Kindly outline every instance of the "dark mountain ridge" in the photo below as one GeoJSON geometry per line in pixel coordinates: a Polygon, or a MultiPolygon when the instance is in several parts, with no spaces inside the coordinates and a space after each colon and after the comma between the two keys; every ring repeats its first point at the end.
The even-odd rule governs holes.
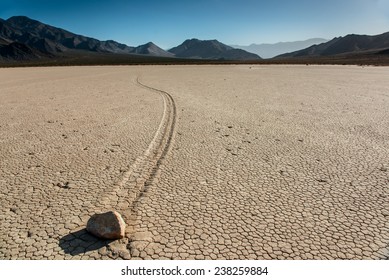
{"type": "Polygon", "coordinates": [[[44,53],[66,52],[68,50],[82,50],[98,52],[119,53],[130,53],[134,48],[111,40],[105,41],[100,41],[96,39],[75,34],[60,28],[50,26],[24,16],[14,16],[1,23],[0,32],[0,37],[6,38],[32,47],[44,53]]]}
{"type": "Polygon", "coordinates": [[[354,54],[366,52],[378,52],[384,49],[389,49],[389,32],[378,35],[371,36],[367,35],[362,35],[350,34],[346,36],[342,37],[337,37],[328,42],[316,45],[311,46],[302,50],[284,54],[277,56],[277,58],[307,57],[333,56],[337,55],[354,54]]]}
{"type": "Polygon", "coordinates": [[[170,49],[169,52],[173,53],[178,57],[190,58],[205,59],[215,59],[238,60],[256,60],[261,58],[258,55],[250,53],[240,49],[235,49],[220,42],[216,40],[210,40],[188,39],[178,46],[170,49]]]}
{"type": "Polygon", "coordinates": [[[51,26],[24,16],[15,16],[6,20],[0,19],[0,60],[13,60],[34,59],[58,57],[62,57],[79,56],[83,53],[120,54],[132,56],[150,56],[174,58],[183,58],[216,59],[236,60],[259,59],[257,55],[251,54],[242,50],[234,49],[215,40],[204,41],[196,40],[188,40],[193,42],[190,50],[184,41],[183,45],[188,48],[186,52],[182,52],[172,53],[164,50],[151,42],[137,47],[133,47],[122,44],[112,40],[102,41],[92,38],[76,34],[63,29],[51,26]]]}
{"type": "Polygon", "coordinates": [[[13,43],[1,45],[1,42],[0,45],[0,61],[5,60],[5,61],[12,60],[21,61],[35,59],[44,57],[45,55],[36,50],[31,48],[27,45],[16,42],[11,42],[13,43]]]}
{"type": "Polygon", "coordinates": [[[143,45],[141,45],[133,49],[132,53],[137,54],[150,55],[164,57],[172,57],[175,55],[162,49],[156,45],[152,42],[150,42],[143,45]]]}

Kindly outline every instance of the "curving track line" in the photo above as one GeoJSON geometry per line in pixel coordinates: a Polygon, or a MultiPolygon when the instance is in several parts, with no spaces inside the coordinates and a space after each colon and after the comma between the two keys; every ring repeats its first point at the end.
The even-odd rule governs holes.
{"type": "Polygon", "coordinates": [[[146,182],[145,187],[151,185],[162,162],[169,150],[171,146],[172,141],[176,122],[176,106],[173,98],[168,92],[148,86],[144,84],[139,81],[139,77],[137,77],[136,81],[138,85],[142,87],[158,93],[162,96],[164,103],[164,113],[158,130],[154,138],[145,154],[154,154],[155,167],[154,166],[151,174],[146,182]],[[153,145],[152,149],[149,148],[153,145]]]}
{"type": "Polygon", "coordinates": [[[102,200],[101,208],[108,209],[116,208],[121,211],[126,220],[130,220],[131,216],[131,210],[135,205],[138,200],[152,183],[157,179],[158,170],[171,146],[176,122],[176,106],[173,98],[168,92],[149,86],[141,82],[138,76],[135,81],[138,86],[160,94],[163,100],[164,107],[162,119],[152,141],[150,143],[144,154],[137,158],[129,170],[125,172],[121,178],[106,195],[102,200]]]}

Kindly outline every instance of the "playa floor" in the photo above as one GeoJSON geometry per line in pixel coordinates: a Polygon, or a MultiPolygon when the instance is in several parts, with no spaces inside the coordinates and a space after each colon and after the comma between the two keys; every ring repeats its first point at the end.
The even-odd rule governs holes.
{"type": "Polygon", "coordinates": [[[389,67],[331,66],[302,66],[226,65],[220,66],[138,66],[18,68],[0,70],[0,259],[389,259],[389,67]],[[91,214],[115,209],[122,214],[127,224],[126,238],[115,241],[101,241],[86,232],[85,226],[91,214]]]}

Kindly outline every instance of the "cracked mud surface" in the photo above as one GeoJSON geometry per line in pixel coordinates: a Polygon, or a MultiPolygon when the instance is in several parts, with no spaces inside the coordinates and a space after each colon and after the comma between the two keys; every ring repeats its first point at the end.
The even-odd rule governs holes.
{"type": "Polygon", "coordinates": [[[0,70],[0,259],[387,259],[389,255],[389,97],[388,68],[341,66],[246,66],[177,66],[37,68],[0,70]],[[92,213],[114,208],[122,213],[128,225],[126,239],[101,242],[85,232],[86,221],[92,213]]]}

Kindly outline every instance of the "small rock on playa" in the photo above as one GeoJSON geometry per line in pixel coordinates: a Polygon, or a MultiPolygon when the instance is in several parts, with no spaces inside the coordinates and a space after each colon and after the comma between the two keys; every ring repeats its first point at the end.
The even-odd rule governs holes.
{"type": "Polygon", "coordinates": [[[97,237],[105,239],[119,239],[124,237],[126,224],[121,216],[118,212],[114,211],[110,211],[108,212],[99,214],[95,214],[88,220],[86,230],[97,237]]]}

